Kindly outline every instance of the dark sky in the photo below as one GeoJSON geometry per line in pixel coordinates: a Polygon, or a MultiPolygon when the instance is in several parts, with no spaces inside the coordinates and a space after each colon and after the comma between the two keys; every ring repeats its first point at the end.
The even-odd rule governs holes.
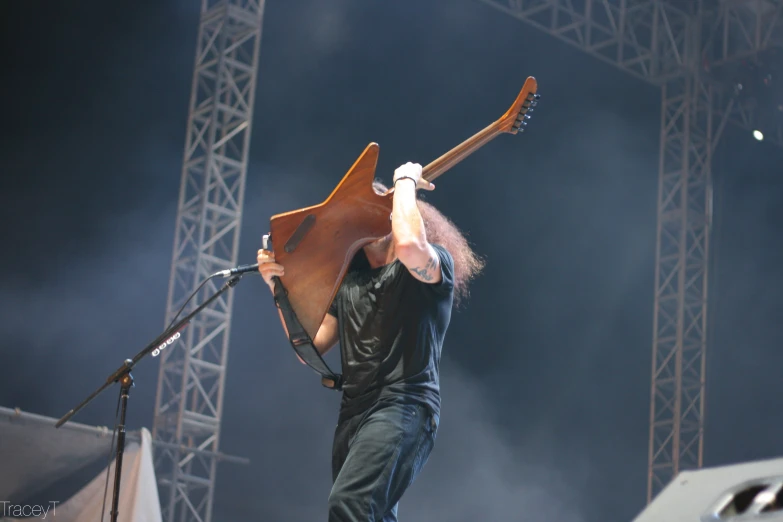
{"type": "MultiPolygon", "coordinates": [[[[429,199],[463,228],[488,263],[466,306],[454,315],[444,350],[442,370],[443,413],[436,448],[426,468],[400,505],[401,520],[557,520],[563,522],[620,522],[632,519],[645,505],[647,464],[660,94],[647,85],[485,5],[473,0],[406,2],[275,0],[266,3],[239,263],[252,262],[271,215],[323,201],[369,141],[381,144],[379,175],[388,180],[396,166],[409,160],[425,164],[494,120],[506,109],[529,74],[537,77],[543,97],[527,135],[501,137],[440,178],[429,199]]],[[[3,43],[2,210],[0,404],[58,418],[99,385],[107,374],[157,336],[163,325],[200,2],[180,0],[112,5],[90,0],[66,3],[34,1],[0,3],[3,43]]],[[[783,152],[734,128],[727,130],[715,159],[716,205],[711,296],[705,462],[707,466],[780,456],[782,378],[783,244],[778,233],[783,213],[783,152]]],[[[330,483],[330,447],[339,399],[295,360],[278,324],[269,293],[258,278],[246,278],[236,289],[221,449],[251,459],[251,466],[220,465],[214,520],[322,521],[330,483]]],[[[158,368],[151,358],[137,366],[128,422],[132,428],[151,427],[158,368]]],[[[75,419],[93,425],[112,425],[116,395],[110,390],[75,419]]]]}

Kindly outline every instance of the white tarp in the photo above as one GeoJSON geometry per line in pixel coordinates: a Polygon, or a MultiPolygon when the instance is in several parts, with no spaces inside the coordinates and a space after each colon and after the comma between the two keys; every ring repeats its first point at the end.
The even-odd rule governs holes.
{"type": "MultiPolygon", "coordinates": [[[[100,473],[83,488],[69,499],[52,504],[36,506],[22,503],[13,504],[8,501],[0,503],[0,521],[10,521],[25,520],[29,521],[40,520],[59,522],[109,522],[114,481],[114,461],[111,465],[100,473]],[[108,472],[108,490],[105,486],[108,472]],[[105,490],[105,510],[103,508],[105,490]],[[101,520],[102,509],[105,514],[101,520]]],[[[119,522],[158,522],[162,520],[153,463],[151,435],[148,430],[142,429],[140,435],[141,442],[127,441],[123,460],[119,504],[119,522]]],[[[38,424],[36,431],[45,437],[52,437],[51,433],[56,432],[46,423],[27,423],[30,430],[32,424],[38,424]]],[[[4,453],[9,454],[14,453],[13,448],[5,444],[10,441],[6,438],[2,443],[4,453]]],[[[106,445],[100,444],[101,451],[95,455],[105,455],[106,445]]],[[[48,478],[44,472],[38,478],[43,482],[49,482],[48,478]]],[[[35,477],[26,475],[26,480],[29,484],[35,477]]],[[[14,488],[13,482],[8,482],[7,488],[14,488]]],[[[6,477],[15,476],[14,472],[6,473],[6,477]]]]}
{"type": "MultiPolygon", "coordinates": [[[[132,443],[127,445],[123,460],[119,504],[119,522],[161,522],[161,513],[153,465],[151,436],[148,430],[142,429],[142,444],[132,443]]],[[[26,520],[44,520],[56,522],[110,522],[110,516],[114,477],[114,462],[113,464],[97,476],[79,492],[64,503],[52,507],[49,512],[26,520]],[[109,484],[106,490],[106,472],[109,472],[109,484]],[[104,490],[106,494],[106,504],[103,508],[104,490]],[[102,509],[105,514],[101,520],[102,509]]],[[[14,518],[8,520],[20,520],[14,518]]]]}
{"type": "Polygon", "coordinates": [[[107,459],[113,431],[105,427],[95,427],[73,422],[67,423],[57,430],[54,426],[56,419],[14,409],[0,407],[0,501],[20,502],[35,495],[48,487],[80,470],[96,463],[100,458],[107,459]]]}

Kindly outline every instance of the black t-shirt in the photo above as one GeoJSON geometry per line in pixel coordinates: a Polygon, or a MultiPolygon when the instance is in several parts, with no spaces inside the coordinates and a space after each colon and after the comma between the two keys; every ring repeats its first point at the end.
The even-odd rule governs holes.
{"type": "Polygon", "coordinates": [[[377,401],[419,401],[430,407],[434,413],[440,413],[439,366],[443,341],[450,321],[454,289],[452,256],[441,245],[432,245],[440,258],[442,280],[434,285],[417,280],[399,260],[374,269],[370,267],[362,250],[355,258],[329,310],[330,314],[338,318],[344,382],[340,418],[344,419],[364,411],[377,401]]]}

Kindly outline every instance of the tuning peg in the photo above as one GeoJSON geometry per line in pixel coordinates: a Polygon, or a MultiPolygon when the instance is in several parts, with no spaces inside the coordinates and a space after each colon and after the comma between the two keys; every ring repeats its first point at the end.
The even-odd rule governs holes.
{"type": "Polygon", "coordinates": [[[534,97],[535,100],[537,100],[541,98],[541,95],[539,94],[535,94],[534,97]]]}

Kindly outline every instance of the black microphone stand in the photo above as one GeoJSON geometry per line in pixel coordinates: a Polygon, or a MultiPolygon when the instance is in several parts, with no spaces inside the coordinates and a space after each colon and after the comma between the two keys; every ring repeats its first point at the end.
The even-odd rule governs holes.
{"type": "Polygon", "coordinates": [[[141,359],[159,347],[188,324],[192,318],[209,305],[223,293],[237,284],[242,275],[236,275],[228,280],[224,285],[207,300],[160,335],[135,356],[131,359],[126,359],[121,367],[111,374],[101,386],[81,403],[65,415],[55,424],[55,428],[59,428],[104,390],[113,384],[119,382],[121,387],[120,396],[121,405],[117,439],[117,449],[115,461],[114,480],[111,515],[111,522],[118,522],[118,507],[122,465],[125,443],[127,402],[129,397],[130,388],[134,386],[134,381],[130,372],[141,359]]]}

